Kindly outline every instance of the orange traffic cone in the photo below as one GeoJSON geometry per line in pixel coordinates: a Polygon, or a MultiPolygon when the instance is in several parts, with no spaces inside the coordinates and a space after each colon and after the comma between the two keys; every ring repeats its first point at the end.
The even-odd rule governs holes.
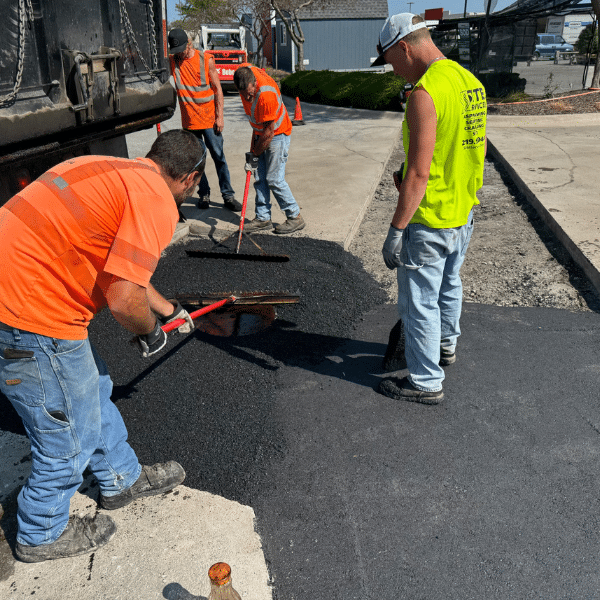
{"type": "Polygon", "coordinates": [[[294,119],[293,118],[292,124],[295,126],[299,125],[303,125],[305,124],[303,120],[302,113],[300,105],[299,97],[297,97],[296,100],[294,119]]]}

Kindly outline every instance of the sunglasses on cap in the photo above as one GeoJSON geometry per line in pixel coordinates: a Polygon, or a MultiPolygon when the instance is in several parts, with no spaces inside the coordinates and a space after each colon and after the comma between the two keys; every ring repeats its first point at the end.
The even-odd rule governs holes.
{"type": "Polygon", "coordinates": [[[206,158],[207,153],[207,149],[206,145],[203,144],[204,148],[204,151],[200,159],[193,168],[189,171],[187,175],[188,175],[198,170],[198,168],[206,158]]]}

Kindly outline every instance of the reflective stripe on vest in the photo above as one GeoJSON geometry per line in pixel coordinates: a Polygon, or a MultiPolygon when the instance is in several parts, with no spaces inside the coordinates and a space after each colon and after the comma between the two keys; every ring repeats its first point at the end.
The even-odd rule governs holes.
{"type": "Polygon", "coordinates": [[[175,85],[178,97],[181,101],[199,104],[207,103],[214,100],[214,93],[207,78],[207,72],[204,55],[198,52],[200,82],[200,86],[194,86],[184,85],[181,80],[180,70],[175,59],[173,59],[174,71],[174,77],[175,85]],[[185,92],[191,92],[187,95],[185,92]]]}
{"type": "MultiPolygon", "coordinates": [[[[87,267],[87,261],[73,246],[70,242],[58,234],[55,226],[47,217],[43,215],[26,198],[16,195],[3,206],[9,211],[34,233],[50,250],[70,274],[74,281],[80,285],[85,296],[92,298],[96,284],[96,278],[87,267]]],[[[95,217],[83,204],[73,192],[72,185],[108,172],[100,168],[98,164],[91,163],[84,165],[79,165],[59,175],[50,169],[35,181],[44,186],[63,206],[72,219],[71,228],[83,238],[90,235],[97,229],[95,217]]],[[[159,259],[144,250],[116,237],[113,241],[112,252],[136,265],[153,272],[159,259]]],[[[116,158],[109,158],[105,162],[116,170],[127,168],[158,172],[157,168],[133,161],[116,158]]]]}
{"type": "Polygon", "coordinates": [[[277,115],[278,115],[274,125],[274,131],[276,131],[281,125],[285,117],[285,110],[281,96],[276,88],[266,85],[259,87],[251,108],[251,116],[248,118],[253,129],[258,133],[264,131],[264,124],[256,122],[256,108],[260,97],[263,92],[271,92],[275,93],[278,101],[277,115]]]}

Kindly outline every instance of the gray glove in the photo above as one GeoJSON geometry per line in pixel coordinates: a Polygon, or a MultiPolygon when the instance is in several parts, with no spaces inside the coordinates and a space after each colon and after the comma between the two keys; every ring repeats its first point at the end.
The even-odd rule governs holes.
{"type": "Polygon", "coordinates": [[[402,246],[403,230],[390,226],[387,237],[383,246],[382,251],[384,261],[388,269],[393,269],[403,265],[400,259],[400,253],[402,246]]]}
{"type": "Polygon", "coordinates": [[[186,334],[193,330],[195,327],[193,320],[190,316],[187,310],[183,308],[177,299],[169,299],[168,301],[174,305],[174,312],[168,317],[164,317],[161,319],[164,325],[178,319],[184,319],[188,321],[176,329],[180,333],[184,333],[186,334]]]}
{"type": "Polygon", "coordinates": [[[136,336],[130,341],[133,345],[137,346],[144,358],[148,357],[160,351],[167,344],[167,334],[163,331],[159,320],[157,319],[154,329],[150,333],[136,336]]]}

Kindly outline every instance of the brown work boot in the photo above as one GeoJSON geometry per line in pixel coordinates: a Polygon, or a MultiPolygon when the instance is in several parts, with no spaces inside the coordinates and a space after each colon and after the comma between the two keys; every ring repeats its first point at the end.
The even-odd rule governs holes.
{"type": "Polygon", "coordinates": [[[301,215],[299,214],[295,217],[288,217],[284,223],[275,225],[274,232],[277,234],[288,234],[304,229],[305,223],[301,215]]]}
{"type": "Polygon", "coordinates": [[[257,231],[263,230],[267,230],[272,229],[273,225],[271,220],[266,220],[264,221],[256,218],[244,224],[244,229],[242,230],[246,233],[253,233],[257,231]]]}
{"type": "Polygon", "coordinates": [[[82,517],[75,515],[71,517],[65,530],[55,542],[36,546],[29,546],[17,542],[15,550],[17,556],[21,561],[29,563],[39,562],[88,554],[105,545],[109,541],[116,531],[116,524],[108,515],[98,514],[93,517],[89,515],[82,517]]]}
{"type": "Polygon", "coordinates": [[[101,494],[99,501],[102,508],[109,510],[121,508],[140,497],[157,495],[171,490],[181,483],[185,478],[185,472],[180,464],[174,461],[166,463],[158,463],[152,466],[142,466],[142,471],[138,479],[131,487],[119,494],[106,497],[101,494]]]}

